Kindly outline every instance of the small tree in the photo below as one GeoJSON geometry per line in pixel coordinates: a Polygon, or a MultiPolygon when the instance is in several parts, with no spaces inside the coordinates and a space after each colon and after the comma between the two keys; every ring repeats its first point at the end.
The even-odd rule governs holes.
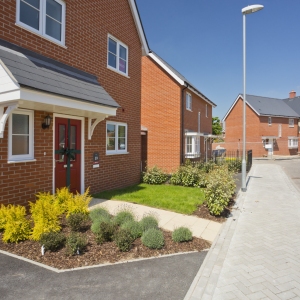
{"type": "Polygon", "coordinates": [[[222,133],[222,128],[221,123],[219,117],[213,117],[212,120],[212,131],[213,135],[221,135],[222,133]]]}

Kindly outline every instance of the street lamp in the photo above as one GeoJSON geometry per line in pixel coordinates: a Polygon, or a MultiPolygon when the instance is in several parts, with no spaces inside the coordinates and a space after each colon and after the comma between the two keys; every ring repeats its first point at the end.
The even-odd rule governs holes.
{"type": "Polygon", "coordinates": [[[243,95],[243,148],[242,169],[242,192],[246,192],[247,188],[246,187],[246,15],[249,14],[256,12],[260,10],[265,6],[261,5],[251,5],[242,9],[243,19],[243,84],[244,88],[243,95]]]}

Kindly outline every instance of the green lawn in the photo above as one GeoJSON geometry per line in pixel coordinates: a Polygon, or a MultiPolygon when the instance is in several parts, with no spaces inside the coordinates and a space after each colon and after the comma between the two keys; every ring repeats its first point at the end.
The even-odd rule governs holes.
{"type": "Polygon", "coordinates": [[[127,188],[103,192],[93,195],[93,197],[102,199],[119,200],[140,204],[156,208],[160,208],[184,214],[192,214],[196,210],[198,205],[201,205],[204,201],[204,193],[202,189],[170,185],[150,185],[142,183],[142,184],[135,185],[127,188]]]}

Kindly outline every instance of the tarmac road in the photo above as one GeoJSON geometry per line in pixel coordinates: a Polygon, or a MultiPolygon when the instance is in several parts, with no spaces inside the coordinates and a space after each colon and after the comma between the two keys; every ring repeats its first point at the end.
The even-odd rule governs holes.
{"type": "Polygon", "coordinates": [[[58,273],[24,261],[0,253],[0,299],[4,300],[11,299],[35,300],[36,299],[85,299],[89,300],[94,299],[112,300],[125,299],[136,300],[140,299],[173,300],[182,300],[187,292],[190,286],[205,257],[207,252],[205,251],[199,253],[191,253],[158,258],[94,268],[58,273]]]}

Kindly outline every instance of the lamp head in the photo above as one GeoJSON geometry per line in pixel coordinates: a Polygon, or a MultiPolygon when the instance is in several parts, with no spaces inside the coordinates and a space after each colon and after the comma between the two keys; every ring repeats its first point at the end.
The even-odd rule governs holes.
{"type": "Polygon", "coordinates": [[[242,14],[244,14],[244,15],[256,12],[264,8],[264,6],[263,5],[255,4],[256,5],[251,5],[243,8],[242,10],[242,14]]]}

